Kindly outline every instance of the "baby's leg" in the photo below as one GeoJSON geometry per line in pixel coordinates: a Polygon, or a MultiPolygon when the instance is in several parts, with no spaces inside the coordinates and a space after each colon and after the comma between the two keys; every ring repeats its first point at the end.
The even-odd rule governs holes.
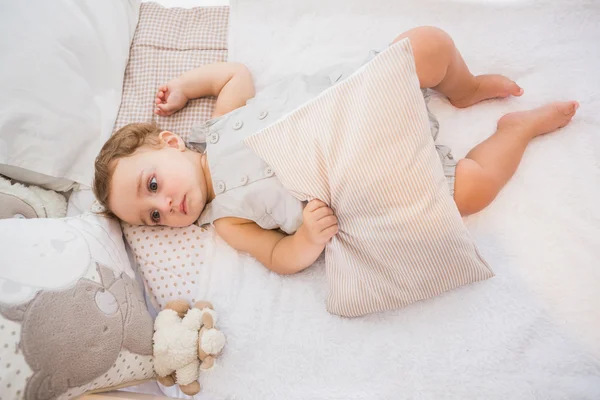
{"type": "Polygon", "coordinates": [[[405,38],[409,38],[414,55],[417,73],[420,81],[421,88],[432,88],[445,95],[454,106],[461,108],[467,107],[486,99],[508,97],[509,95],[518,96],[523,95],[523,90],[513,81],[501,75],[485,75],[473,76],[468,68],[450,36],[439,28],[429,27],[419,27],[410,30],[397,37],[393,43],[405,38]]]}
{"type": "Polygon", "coordinates": [[[528,111],[508,113],[499,120],[496,133],[470,151],[464,159],[459,161],[456,168],[455,189],[454,198],[461,215],[465,216],[480,211],[492,202],[502,188],[514,174],[521,160],[527,145],[534,137],[551,132],[568,124],[574,115],[579,105],[574,101],[553,103],[528,111]]]}

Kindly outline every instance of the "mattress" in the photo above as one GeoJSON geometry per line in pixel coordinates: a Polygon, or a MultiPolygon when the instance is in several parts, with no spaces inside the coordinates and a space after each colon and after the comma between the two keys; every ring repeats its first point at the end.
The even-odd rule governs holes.
{"type": "MultiPolygon", "coordinates": [[[[429,105],[440,121],[440,139],[452,148],[455,156],[464,156],[470,148],[494,132],[497,119],[506,112],[529,108],[554,100],[578,99],[582,105],[575,120],[560,132],[537,139],[529,147],[517,174],[487,210],[463,220],[497,277],[401,309],[356,319],[336,318],[325,311],[326,286],[323,260],[295,276],[277,276],[249,257],[234,251],[212,233],[203,242],[204,267],[197,268],[192,292],[185,298],[211,300],[219,314],[219,325],[229,340],[214,369],[201,375],[202,392],[195,398],[376,399],[418,398],[423,399],[487,398],[600,399],[600,303],[598,258],[600,245],[600,211],[597,206],[600,176],[600,141],[597,135],[600,79],[596,72],[600,64],[597,40],[600,36],[600,5],[592,1],[484,1],[468,0],[434,1],[350,0],[306,1],[236,0],[231,3],[229,58],[249,65],[260,90],[283,75],[312,72],[327,66],[364,59],[369,49],[384,48],[398,33],[418,25],[437,25],[450,32],[474,73],[503,73],[515,79],[526,91],[520,99],[488,101],[466,110],[455,110],[442,96],[435,97],[429,105]]],[[[184,397],[177,388],[160,388],[173,397],[184,397]]]]}

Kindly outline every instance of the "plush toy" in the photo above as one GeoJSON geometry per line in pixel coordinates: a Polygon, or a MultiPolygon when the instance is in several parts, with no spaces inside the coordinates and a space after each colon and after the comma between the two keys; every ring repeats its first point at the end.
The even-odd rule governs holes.
{"type": "Polygon", "coordinates": [[[53,191],[40,188],[36,186],[28,186],[18,183],[14,183],[0,175],[0,219],[17,218],[60,218],[66,216],[67,203],[65,197],[53,191]]]}
{"type": "Polygon", "coordinates": [[[221,352],[225,343],[225,338],[222,332],[215,328],[216,314],[210,302],[197,302],[190,310],[188,301],[182,300],[175,300],[166,304],[165,309],[159,312],[155,321],[154,332],[154,366],[160,383],[166,386],[171,386],[177,383],[184,394],[191,395],[197,394],[200,390],[198,379],[201,368],[205,370],[211,368],[214,364],[215,359],[221,352]]]}

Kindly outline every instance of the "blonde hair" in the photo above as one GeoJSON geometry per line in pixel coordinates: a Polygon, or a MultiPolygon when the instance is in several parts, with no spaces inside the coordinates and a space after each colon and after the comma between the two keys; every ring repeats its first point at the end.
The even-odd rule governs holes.
{"type": "Polygon", "coordinates": [[[112,217],[116,217],[109,207],[108,203],[111,187],[111,181],[115,166],[114,162],[122,158],[130,156],[139,148],[145,145],[160,146],[159,135],[162,131],[155,123],[133,123],[125,126],[118,130],[103,146],[95,160],[95,173],[92,188],[95,196],[98,201],[105,209],[100,214],[112,217]]]}

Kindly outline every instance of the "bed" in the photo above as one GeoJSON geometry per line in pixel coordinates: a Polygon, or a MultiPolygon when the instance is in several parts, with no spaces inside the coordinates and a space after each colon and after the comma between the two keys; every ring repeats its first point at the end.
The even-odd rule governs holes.
{"type": "MultiPolygon", "coordinates": [[[[454,110],[443,97],[435,96],[429,104],[440,121],[442,141],[459,157],[494,131],[496,120],[506,112],[528,108],[557,99],[577,99],[582,104],[574,121],[562,131],[536,140],[529,148],[516,175],[488,210],[463,220],[497,276],[492,278],[401,309],[351,320],[330,315],[325,309],[326,285],[323,259],[302,273],[288,277],[273,275],[251,258],[235,252],[209,230],[202,239],[204,267],[199,269],[189,298],[211,300],[221,315],[219,322],[228,339],[226,350],[213,370],[201,376],[202,390],[196,399],[254,398],[323,399],[417,398],[422,399],[484,398],[489,399],[600,399],[600,294],[595,285],[600,279],[600,213],[598,205],[600,174],[600,140],[597,135],[600,79],[597,73],[600,62],[598,49],[600,5],[591,0],[563,1],[460,0],[444,1],[339,0],[317,1],[232,0],[229,21],[229,60],[246,63],[253,72],[259,91],[283,75],[313,72],[327,66],[364,59],[370,49],[383,49],[398,33],[418,25],[437,25],[450,33],[474,73],[499,72],[514,78],[525,90],[523,98],[486,102],[465,110],[454,110]]],[[[184,397],[176,388],[165,388],[151,382],[127,390],[159,396],[184,397]]],[[[89,208],[84,191],[70,198],[70,214],[89,208]]],[[[145,398],[127,392],[105,395],[93,395],[89,398],[145,398]]],[[[164,303],[147,290],[149,308],[159,308],[164,303]]],[[[162,4],[192,6],[197,2],[174,3],[166,1],[162,4]]]]}

